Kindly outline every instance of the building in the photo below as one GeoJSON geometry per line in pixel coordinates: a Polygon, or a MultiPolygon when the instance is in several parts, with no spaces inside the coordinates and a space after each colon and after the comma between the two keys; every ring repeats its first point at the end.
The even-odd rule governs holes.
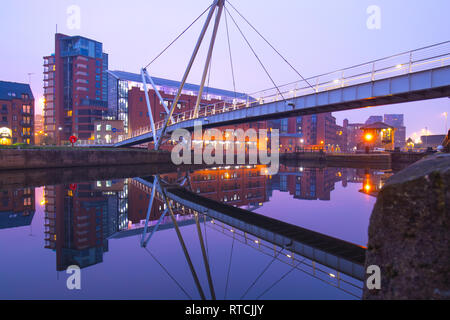
{"type": "Polygon", "coordinates": [[[435,149],[439,146],[444,144],[443,143],[446,137],[445,135],[424,135],[426,136],[421,136],[420,139],[421,143],[416,145],[419,148],[426,148],[424,149],[431,148],[435,149]]]}
{"type": "Polygon", "coordinates": [[[108,107],[107,102],[108,92],[106,71],[108,67],[108,55],[104,53],[102,43],[79,36],[69,36],[57,33],[55,37],[55,49],[54,53],[44,58],[44,130],[53,140],[55,144],[69,143],[69,137],[73,135],[77,136],[79,140],[93,139],[94,129],[94,122],[101,119],[106,114],[108,107]]]}
{"type": "MultiPolygon", "coordinates": [[[[113,115],[112,118],[124,121],[124,132],[129,133],[140,129],[149,127],[150,123],[141,75],[122,71],[114,71],[108,70],[108,115],[113,115]]],[[[204,87],[203,94],[200,102],[200,106],[210,105],[224,100],[233,103],[242,103],[246,101],[247,97],[245,94],[231,91],[208,87],[204,87]]],[[[200,87],[197,85],[186,83],[183,88],[182,93],[173,115],[175,116],[194,109],[200,87]]],[[[156,77],[152,77],[153,82],[170,109],[173,100],[180,86],[180,82],[156,77]]],[[[155,122],[161,121],[165,119],[166,114],[165,110],[152,86],[149,79],[146,79],[150,103],[152,107],[152,115],[155,122]]]]}
{"type": "Polygon", "coordinates": [[[329,151],[346,151],[346,134],[344,128],[336,124],[336,120],[331,113],[321,113],[321,114],[293,117],[267,121],[267,125],[269,129],[278,129],[280,140],[280,152],[284,153],[289,152],[294,152],[306,148],[316,148],[325,149],[329,151]]]}
{"type": "Polygon", "coordinates": [[[371,116],[366,120],[365,124],[368,125],[375,124],[373,123],[379,122],[383,122],[383,117],[381,116],[371,116]]]}
{"type": "Polygon", "coordinates": [[[94,127],[95,131],[94,135],[95,139],[95,143],[100,144],[109,144],[116,143],[122,140],[124,136],[124,129],[122,120],[98,120],[94,122],[94,127]]]}
{"type": "Polygon", "coordinates": [[[394,150],[394,144],[395,128],[386,124],[382,122],[375,122],[375,123],[362,127],[363,132],[363,136],[365,147],[374,150],[378,149],[383,150],[394,150]]]}
{"type": "Polygon", "coordinates": [[[402,114],[385,114],[384,117],[384,123],[388,124],[396,129],[394,145],[395,148],[404,148],[406,143],[406,128],[404,125],[404,115],[402,114]]]}
{"type": "Polygon", "coordinates": [[[384,123],[397,128],[398,127],[404,126],[404,115],[402,114],[384,114],[384,123]]]}
{"type": "Polygon", "coordinates": [[[0,144],[5,145],[10,145],[16,143],[34,144],[34,98],[29,84],[18,83],[12,82],[0,81],[0,144]]]}
{"type": "Polygon", "coordinates": [[[348,119],[345,119],[343,123],[344,131],[346,132],[347,136],[347,150],[350,151],[354,151],[363,149],[363,132],[361,128],[365,126],[365,124],[363,123],[349,123],[348,119]]]}

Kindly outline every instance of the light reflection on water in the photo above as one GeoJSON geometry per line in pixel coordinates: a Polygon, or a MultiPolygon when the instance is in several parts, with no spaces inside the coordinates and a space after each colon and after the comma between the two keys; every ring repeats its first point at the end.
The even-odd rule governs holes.
{"type": "MultiPolygon", "coordinates": [[[[5,299],[109,299],[199,299],[203,293],[208,300],[212,296],[207,275],[210,271],[213,291],[218,299],[354,299],[360,297],[362,282],[292,252],[240,229],[226,224],[200,212],[199,222],[204,248],[203,252],[194,216],[195,211],[172,201],[174,216],[182,236],[180,242],[170,214],[164,216],[146,248],[141,248],[141,237],[145,224],[152,189],[141,179],[131,178],[2,191],[0,214],[0,252],[3,262],[0,267],[0,298],[5,299]],[[66,287],[66,268],[74,263],[82,268],[82,290],[70,292],[66,287]],[[205,267],[205,256],[210,268],[205,267]],[[187,247],[183,252],[182,241],[187,247]],[[197,276],[199,286],[194,283],[197,276]]],[[[367,228],[376,193],[391,174],[389,171],[345,168],[308,168],[292,166],[281,166],[279,175],[261,176],[259,167],[238,167],[205,169],[193,172],[188,175],[192,192],[207,198],[361,246],[367,244],[367,228]]],[[[148,227],[150,231],[157,224],[166,207],[161,194],[157,193],[149,216],[148,227]]],[[[187,175],[183,172],[160,175],[162,180],[171,184],[182,182],[187,175]]]]}

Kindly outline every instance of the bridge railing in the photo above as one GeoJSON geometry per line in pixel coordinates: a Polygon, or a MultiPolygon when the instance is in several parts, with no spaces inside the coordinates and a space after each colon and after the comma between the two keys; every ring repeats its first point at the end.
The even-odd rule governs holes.
{"type": "MultiPolygon", "coordinates": [[[[191,110],[173,115],[174,121],[168,125],[198,118],[202,118],[218,114],[268,103],[292,99],[299,97],[345,87],[374,81],[450,65],[450,41],[446,41],[441,43],[406,52],[331,72],[312,77],[280,86],[252,93],[239,97],[234,102],[226,101],[221,101],[217,103],[201,107],[197,115],[191,110]]],[[[152,132],[150,126],[129,132],[128,138],[132,138],[147,133],[152,132]]],[[[164,121],[160,121],[155,124],[156,130],[162,129],[164,121]]]]}

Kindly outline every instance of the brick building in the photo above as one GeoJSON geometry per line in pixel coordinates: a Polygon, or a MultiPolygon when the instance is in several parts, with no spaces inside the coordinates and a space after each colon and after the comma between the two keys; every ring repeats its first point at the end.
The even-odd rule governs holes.
{"type": "Polygon", "coordinates": [[[18,143],[34,144],[34,98],[30,87],[28,84],[0,81],[0,144],[4,144],[8,145],[18,143]]]}
{"type": "Polygon", "coordinates": [[[365,125],[364,123],[349,123],[348,119],[345,119],[343,125],[345,131],[347,135],[347,150],[350,151],[354,151],[363,149],[363,134],[362,127],[366,126],[365,125]]]}
{"type": "Polygon", "coordinates": [[[81,140],[92,139],[94,131],[94,120],[100,120],[107,111],[107,82],[106,71],[108,67],[108,55],[104,53],[102,43],[79,36],[68,36],[61,34],[55,34],[55,49],[54,53],[44,58],[44,95],[45,99],[43,112],[44,118],[44,131],[58,144],[68,143],[69,137],[73,134],[81,140]]]}
{"type": "Polygon", "coordinates": [[[267,126],[273,129],[278,129],[280,134],[280,152],[294,152],[306,148],[318,148],[330,151],[346,151],[346,133],[342,126],[336,125],[336,119],[329,113],[321,113],[321,114],[293,117],[275,120],[269,120],[267,126]]]}

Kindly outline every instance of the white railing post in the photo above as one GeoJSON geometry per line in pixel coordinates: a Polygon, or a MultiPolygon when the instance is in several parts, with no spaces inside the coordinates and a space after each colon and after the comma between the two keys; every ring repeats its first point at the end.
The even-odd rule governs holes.
{"type": "Polygon", "coordinates": [[[411,50],[409,57],[409,73],[413,72],[412,71],[412,52],[411,50]]]}
{"type": "Polygon", "coordinates": [[[374,63],[373,61],[372,66],[371,81],[374,81],[375,79],[375,61],[374,63]]]}

